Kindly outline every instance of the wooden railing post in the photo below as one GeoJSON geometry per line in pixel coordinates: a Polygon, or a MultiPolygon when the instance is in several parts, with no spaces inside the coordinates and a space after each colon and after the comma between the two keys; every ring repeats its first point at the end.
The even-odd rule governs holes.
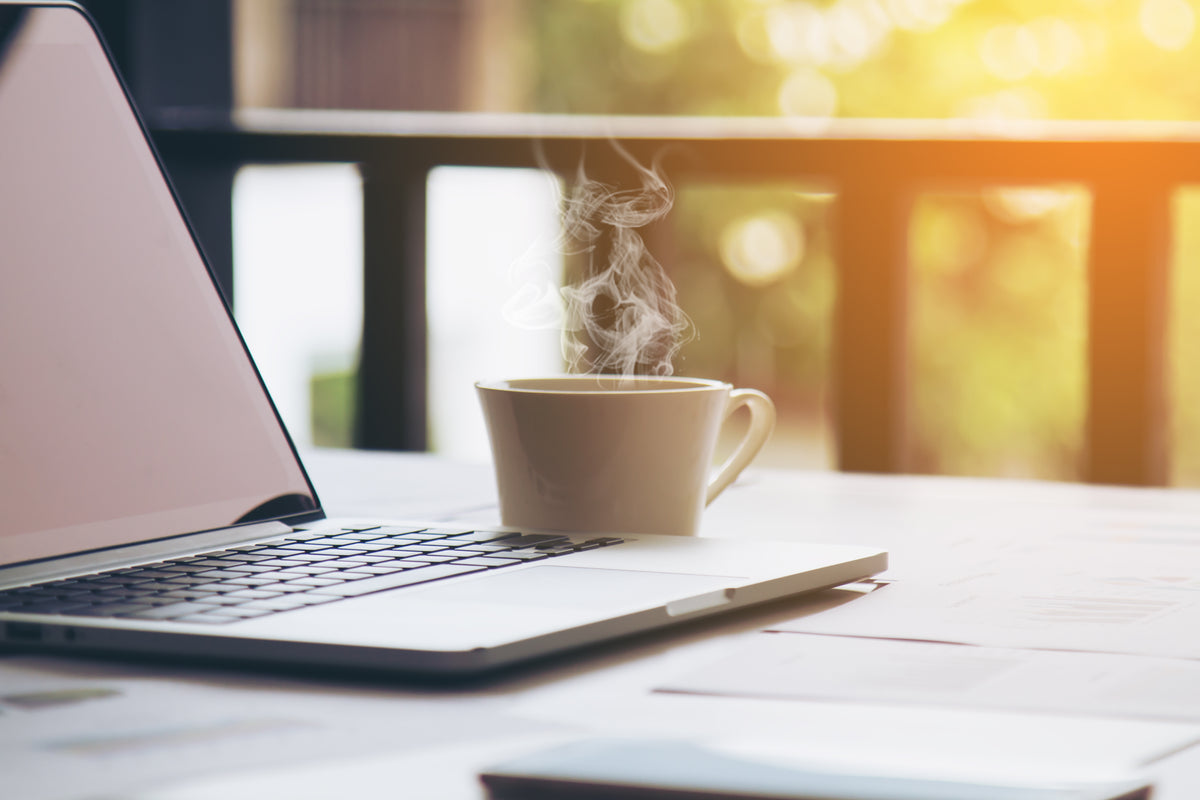
{"type": "Polygon", "coordinates": [[[1170,213],[1170,197],[1167,187],[1156,182],[1111,180],[1094,184],[1089,256],[1090,274],[1088,348],[1089,379],[1085,480],[1092,483],[1160,486],[1169,483],[1168,461],[1165,339],[1170,213]]]}
{"type": "Polygon", "coordinates": [[[427,346],[425,258],[426,254],[426,168],[399,167],[370,161],[361,165],[363,181],[364,268],[363,326],[359,368],[354,444],[359,448],[420,451],[427,448],[427,346]]]}
{"type": "Polygon", "coordinates": [[[841,187],[838,199],[835,232],[838,283],[834,323],[833,386],[838,469],[850,471],[893,473],[903,471],[906,456],[908,257],[908,235],[911,207],[910,189],[895,180],[862,177],[841,187]]]}

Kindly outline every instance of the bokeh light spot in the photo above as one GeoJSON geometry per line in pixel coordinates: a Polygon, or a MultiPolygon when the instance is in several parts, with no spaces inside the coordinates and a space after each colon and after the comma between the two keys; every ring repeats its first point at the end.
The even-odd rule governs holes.
{"type": "Polygon", "coordinates": [[[997,187],[983,194],[985,205],[996,217],[1010,223],[1024,223],[1043,217],[1062,208],[1073,201],[1073,196],[1068,192],[1056,187],[997,187]]]}
{"type": "Polygon", "coordinates": [[[914,31],[928,31],[936,28],[948,20],[954,10],[964,0],[886,0],[886,10],[898,28],[914,31]]]}
{"type": "Polygon", "coordinates": [[[1191,5],[1183,0],[1142,0],[1139,13],[1139,23],[1142,31],[1149,41],[1162,49],[1173,51],[1181,50],[1189,44],[1195,31],[1195,13],[1191,5]]]}
{"type": "Polygon", "coordinates": [[[788,3],[769,8],[765,16],[766,35],[772,51],[782,62],[798,64],[824,65],[832,58],[833,52],[832,36],[824,14],[816,8],[806,3],[788,3]]]}
{"type": "Polygon", "coordinates": [[[832,82],[819,71],[809,68],[800,68],[792,72],[783,82],[778,93],[778,104],[781,112],[787,116],[828,118],[836,114],[838,103],[838,91],[832,82]]]}
{"type": "Polygon", "coordinates": [[[742,218],[728,225],[722,233],[720,240],[720,250],[723,263],[729,272],[742,283],[757,287],[772,283],[793,271],[803,259],[805,251],[805,235],[797,221],[782,212],[767,212],[742,218]]]}
{"type": "Polygon", "coordinates": [[[1029,76],[1037,66],[1038,51],[1037,40],[1028,28],[1020,25],[1003,24],[992,27],[984,36],[980,51],[985,67],[996,77],[1009,81],[1018,81],[1029,76]]]}
{"type": "Polygon", "coordinates": [[[1078,64],[1084,56],[1085,46],[1082,37],[1068,21],[1054,17],[1045,17],[1030,23],[1029,29],[1036,43],[1036,64],[1039,71],[1047,75],[1059,74],[1078,64]]]}
{"type": "Polygon", "coordinates": [[[676,0],[629,0],[621,7],[620,22],[622,35],[632,46],[649,53],[664,53],[677,48],[687,37],[690,28],[687,10],[676,0]]]}

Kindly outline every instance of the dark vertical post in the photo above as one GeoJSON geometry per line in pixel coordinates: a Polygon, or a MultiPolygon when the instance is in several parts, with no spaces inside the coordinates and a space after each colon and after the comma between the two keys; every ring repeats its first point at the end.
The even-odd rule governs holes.
{"type": "Polygon", "coordinates": [[[426,250],[426,187],[428,170],[424,168],[367,162],[363,166],[364,262],[363,332],[359,368],[354,444],[359,448],[421,451],[427,448],[427,395],[426,250]]]}
{"type": "MultiPolygon", "coordinates": [[[[86,6],[100,26],[138,108],[151,132],[181,122],[218,126],[228,122],[234,99],[232,57],[232,0],[89,0],[86,6]]],[[[165,167],[227,301],[232,301],[232,187],[238,164],[212,160],[201,150],[176,149],[164,154],[165,167]]]]}
{"type": "Polygon", "coordinates": [[[838,469],[850,471],[893,473],[903,471],[906,455],[908,255],[908,230],[911,205],[910,188],[887,176],[863,177],[846,182],[840,189],[835,221],[835,236],[838,283],[834,322],[833,386],[838,469]]]}
{"type": "Polygon", "coordinates": [[[1168,466],[1165,335],[1170,213],[1170,195],[1164,185],[1113,179],[1094,185],[1089,255],[1090,271],[1088,349],[1089,379],[1085,477],[1091,483],[1157,486],[1168,484],[1168,466]]]}

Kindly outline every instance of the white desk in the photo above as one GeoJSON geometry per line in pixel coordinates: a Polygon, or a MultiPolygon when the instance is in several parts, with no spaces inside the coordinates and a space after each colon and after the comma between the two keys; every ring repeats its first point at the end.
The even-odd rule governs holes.
{"type": "MultiPolygon", "coordinates": [[[[1053,767],[1077,774],[1141,766],[1159,779],[1159,800],[1195,800],[1200,790],[1200,712],[1200,680],[1178,710],[1147,716],[1136,703],[1120,713],[1088,707],[1086,694],[1057,710],[988,708],[989,683],[963,701],[920,702],[919,697],[854,695],[891,677],[884,662],[874,684],[862,677],[847,696],[799,687],[792,697],[708,696],[656,689],[738,686],[736,667],[743,654],[779,643],[812,643],[811,654],[830,637],[801,633],[766,634],[763,629],[797,630],[841,619],[849,627],[883,623],[857,609],[887,609],[888,593],[901,586],[945,589],[948,575],[981,578],[987,570],[1027,583],[1062,581],[1073,565],[1062,558],[1062,542],[1077,542],[1080,552],[1102,553],[1111,541],[1163,540],[1177,553],[1200,541],[1200,493],[1015,482],[752,470],[707,510],[702,535],[842,541],[885,546],[892,552],[894,585],[865,596],[839,591],[556,659],[478,686],[448,691],[405,685],[286,679],[270,675],[36,658],[0,658],[0,776],[29,800],[121,795],[146,800],[195,800],[199,798],[419,797],[480,798],[475,770],[499,759],[587,734],[685,736],[732,741],[827,762],[1021,772],[1053,767]],[[5,703],[3,697],[67,689],[88,700],[40,706],[5,703]]],[[[489,466],[453,464],[424,456],[317,451],[305,459],[329,514],[496,523],[495,499],[489,466]]],[[[1028,686],[1071,667],[1077,654],[1056,654],[1068,660],[1033,668],[1028,686]]],[[[1153,661],[1154,667],[1190,675],[1200,659],[1153,661]]],[[[765,694],[780,692],[788,673],[763,669],[765,694]]],[[[980,636],[1006,627],[981,617],[980,636]]],[[[1096,573],[1097,561],[1082,560],[1080,573],[1096,573]]],[[[1133,578],[1151,567],[1126,561],[1133,578]]],[[[1179,563],[1163,563],[1162,576],[1179,573],[1179,563]]],[[[958,648],[954,653],[988,654],[989,648],[958,648]]],[[[1175,589],[1190,600],[1190,585],[1175,589]]]]}

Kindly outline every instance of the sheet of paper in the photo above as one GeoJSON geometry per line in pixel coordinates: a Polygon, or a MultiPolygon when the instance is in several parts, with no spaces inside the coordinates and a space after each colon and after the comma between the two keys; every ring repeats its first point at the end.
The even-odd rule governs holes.
{"type": "Polygon", "coordinates": [[[1148,544],[1129,545],[1126,559],[1109,562],[1072,554],[1070,546],[1054,547],[1048,544],[1038,548],[1052,566],[1020,572],[980,570],[955,576],[947,575],[942,581],[900,580],[832,610],[772,626],[775,630],[965,643],[985,645],[1121,653],[1197,659],[1200,655],[1200,591],[1200,546],[1178,553],[1166,552],[1153,559],[1145,557],[1148,544]]]}
{"type": "Polygon", "coordinates": [[[0,658],[0,774],[3,778],[2,796],[32,800],[126,796],[155,784],[244,769],[287,766],[358,756],[406,751],[446,744],[521,735],[548,728],[506,715],[502,698],[478,693],[447,694],[248,676],[226,673],[74,662],[47,658],[0,658]]]}
{"type": "Polygon", "coordinates": [[[962,768],[977,776],[1011,774],[1018,768],[1029,774],[1059,768],[1094,777],[1125,775],[1200,740],[1200,725],[1184,722],[1041,712],[1022,712],[975,706],[952,707],[948,704],[840,701],[751,696],[737,674],[727,676],[741,691],[704,694],[687,691],[652,691],[656,688],[683,686],[708,665],[728,663],[736,668],[752,658],[754,643],[767,637],[818,638],[744,631],[686,642],[622,663],[608,664],[601,670],[556,681],[524,694],[511,711],[529,720],[576,727],[591,735],[618,737],[674,737],[722,747],[741,747],[853,769],[896,770],[909,767],[938,775],[962,768]]]}
{"type": "Polygon", "coordinates": [[[816,701],[660,692],[637,695],[594,692],[565,695],[522,706],[521,714],[547,721],[588,720],[589,728],[600,735],[626,737],[675,737],[723,747],[744,747],[763,753],[786,753],[791,758],[862,771],[912,769],[931,775],[971,774],[978,777],[1059,769],[1095,778],[1124,776],[1163,756],[1198,741],[1200,728],[1194,724],[990,710],[874,703],[816,701]]]}
{"type": "Polygon", "coordinates": [[[1124,655],[1016,649],[923,642],[785,633],[765,633],[749,638],[737,651],[659,685],[659,690],[702,694],[976,708],[1169,720],[1200,723],[1200,662],[1124,655]]]}
{"type": "MultiPolygon", "coordinates": [[[[1098,490],[1094,487],[1016,484],[1008,505],[1001,502],[1004,487],[970,481],[929,484],[916,480],[899,483],[916,491],[905,500],[865,491],[884,488],[864,483],[863,501],[891,511],[895,522],[877,522],[889,532],[878,534],[876,543],[891,549],[893,567],[884,577],[895,580],[891,586],[830,611],[776,626],[780,630],[968,643],[1008,647],[1052,648],[1200,659],[1200,584],[1200,514],[1194,492],[1098,490]],[[936,487],[962,487],[961,494],[950,491],[932,509],[921,498],[936,487]]],[[[827,515],[832,521],[840,516],[833,508],[827,515]]]]}

